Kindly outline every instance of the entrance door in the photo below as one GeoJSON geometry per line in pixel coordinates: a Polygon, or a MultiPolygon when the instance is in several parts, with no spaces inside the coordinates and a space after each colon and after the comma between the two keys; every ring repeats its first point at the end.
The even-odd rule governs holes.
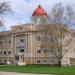
{"type": "Polygon", "coordinates": [[[19,61],[19,56],[15,56],[15,61],[19,61]]]}
{"type": "Polygon", "coordinates": [[[19,56],[20,62],[24,62],[24,56],[22,55],[19,56]]]}
{"type": "Polygon", "coordinates": [[[22,55],[19,55],[15,56],[15,61],[16,63],[20,63],[24,62],[24,56],[22,55]]]}

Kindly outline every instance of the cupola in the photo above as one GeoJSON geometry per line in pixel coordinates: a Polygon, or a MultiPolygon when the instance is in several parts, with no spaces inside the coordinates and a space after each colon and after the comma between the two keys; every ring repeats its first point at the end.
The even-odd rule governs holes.
{"type": "Polygon", "coordinates": [[[32,15],[33,16],[47,16],[48,18],[47,12],[39,5],[37,9],[36,8],[32,15]]]}
{"type": "Polygon", "coordinates": [[[42,8],[43,7],[39,5],[34,11],[32,15],[32,23],[37,24],[35,25],[42,24],[47,24],[48,22],[48,15],[46,11],[42,8]]]}

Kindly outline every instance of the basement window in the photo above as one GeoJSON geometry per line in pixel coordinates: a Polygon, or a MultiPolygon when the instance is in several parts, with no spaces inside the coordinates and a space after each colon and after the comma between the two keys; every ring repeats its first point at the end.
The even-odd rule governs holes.
{"type": "Polygon", "coordinates": [[[41,60],[37,60],[37,64],[40,64],[41,62],[41,60]]]}

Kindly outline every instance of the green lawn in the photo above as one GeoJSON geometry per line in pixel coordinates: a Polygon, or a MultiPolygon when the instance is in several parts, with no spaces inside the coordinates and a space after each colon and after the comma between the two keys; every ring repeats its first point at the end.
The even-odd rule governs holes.
{"type": "Polygon", "coordinates": [[[33,65],[29,65],[25,66],[0,66],[0,71],[4,71],[13,72],[17,72],[30,73],[39,73],[46,74],[44,73],[51,74],[64,75],[75,75],[75,67],[57,67],[51,66],[47,66],[33,65]]]}

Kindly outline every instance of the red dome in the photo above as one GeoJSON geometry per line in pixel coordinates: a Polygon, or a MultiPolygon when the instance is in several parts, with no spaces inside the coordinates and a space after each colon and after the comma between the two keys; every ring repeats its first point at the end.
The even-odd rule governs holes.
{"type": "Polygon", "coordinates": [[[48,17],[48,16],[45,10],[39,5],[37,9],[33,12],[32,16],[34,16],[45,15],[48,17]]]}

